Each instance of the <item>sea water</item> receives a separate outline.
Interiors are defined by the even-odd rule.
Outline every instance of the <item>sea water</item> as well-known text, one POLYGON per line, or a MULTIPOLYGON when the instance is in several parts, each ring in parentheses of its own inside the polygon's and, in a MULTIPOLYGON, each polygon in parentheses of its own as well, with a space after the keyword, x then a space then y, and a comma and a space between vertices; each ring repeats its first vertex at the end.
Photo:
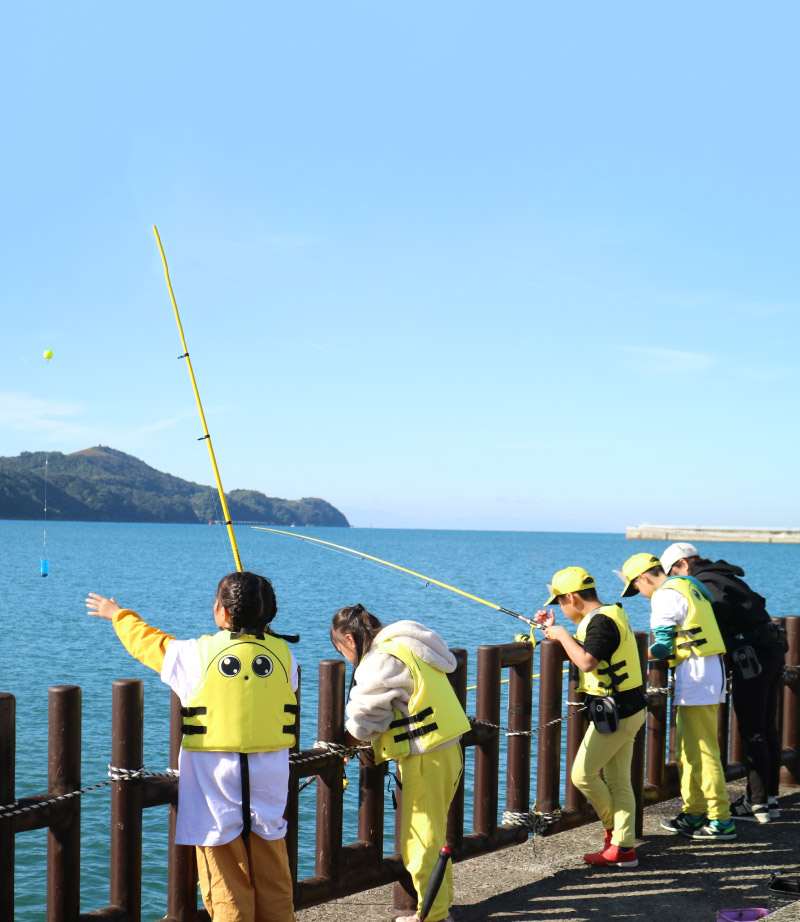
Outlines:
MULTIPOLYGON (((161 629, 184 639, 215 630, 211 609, 219 577, 236 569, 226 531, 219 526, 48 522, 49 576, 40 576, 42 522, 0 521, 0 615, 4 629, 0 652, 0 691, 15 694, 17 711, 16 797, 34 796, 47 790, 48 688, 57 684, 82 687, 83 727, 82 782, 85 787, 105 780, 111 745, 111 686, 116 678, 138 678, 144 682, 145 731, 144 756, 148 771, 163 771, 168 763, 169 691, 156 674, 129 657, 108 622, 86 615, 85 598, 90 591, 113 597, 161 629)), ((306 541, 240 526, 236 532, 243 566, 272 578, 279 606, 274 628, 303 638, 292 650, 303 671, 301 748, 309 748, 316 737, 317 663, 335 656, 328 634, 331 617, 339 607, 360 602, 385 623, 410 617, 438 631, 451 646, 468 649, 470 686, 474 686, 477 646, 509 642, 524 625, 509 616, 408 575, 306 541)), ((569 565, 585 566, 595 577, 603 601, 617 600, 622 586, 614 572, 630 554, 645 550, 659 553, 667 542, 627 542, 621 535, 549 533, 315 528, 305 533, 403 566, 530 617, 547 598, 546 584, 556 570, 569 565)), ((798 546, 708 543, 699 549, 714 559, 722 557, 745 568, 749 584, 766 596, 772 616, 793 614, 798 546)), ((81 912, 101 908, 109 904, 109 791, 107 787, 82 796, 81 912)), ((16 919, 20 922, 44 921, 45 830, 16 836, 16 919)), ((167 806, 144 811, 143 919, 157 919, 166 912, 167 806)), ((299 876, 313 875, 315 784, 300 793, 299 876)), ((357 770, 349 768, 351 787, 345 795, 345 841, 356 841, 357 770)), ((648 622, 649 603, 638 595, 624 604, 635 629, 645 630, 648 622)), ((466 829, 471 827, 472 761, 468 750, 466 772, 466 829)), ((387 806, 387 843, 391 843, 392 810, 387 806)), ((468 692, 467 713, 474 714, 474 691, 468 692)))

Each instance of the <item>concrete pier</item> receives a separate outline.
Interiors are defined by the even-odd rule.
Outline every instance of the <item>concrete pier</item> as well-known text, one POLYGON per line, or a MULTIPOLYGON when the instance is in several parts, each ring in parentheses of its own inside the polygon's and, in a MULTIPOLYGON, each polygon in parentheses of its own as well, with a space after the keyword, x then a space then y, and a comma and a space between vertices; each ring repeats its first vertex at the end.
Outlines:
POLYGON ((800 530, 785 529, 727 527, 701 527, 643 524, 639 526, 634 526, 626 528, 626 539, 633 540, 679 541, 762 543, 770 543, 783 544, 800 543, 800 530))
MULTIPOLYGON (((800 788, 783 788, 781 798, 781 818, 766 824, 737 822, 738 840, 724 843, 698 842, 663 830, 659 820, 676 816, 681 810, 680 799, 652 805, 644 810, 643 838, 635 843, 640 866, 631 870, 587 867, 582 854, 599 850, 604 832, 598 822, 461 862, 454 866, 455 902, 451 915, 456 922, 677 922, 714 922, 719 908, 768 907, 771 871, 798 874, 798 824, 800 820, 800 788)), ((392 887, 387 886, 296 912, 298 922, 391 922, 392 887)), ((771 922, 800 922, 800 902, 789 904, 767 918, 771 922)), ((744 780, 728 785, 731 801, 744 792, 744 780)))

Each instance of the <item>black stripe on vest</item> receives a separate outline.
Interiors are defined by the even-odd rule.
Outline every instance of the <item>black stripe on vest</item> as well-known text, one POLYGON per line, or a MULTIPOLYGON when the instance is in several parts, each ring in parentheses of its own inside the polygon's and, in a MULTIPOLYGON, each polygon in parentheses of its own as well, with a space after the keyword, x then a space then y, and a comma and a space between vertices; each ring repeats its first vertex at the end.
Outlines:
POLYGON ((438 729, 438 724, 434 722, 425 726, 416 728, 394 736, 394 741, 397 742, 414 739, 434 731, 438 729))
POLYGON ((433 714, 433 708, 430 706, 417 714, 409 716, 405 718, 399 718, 391 722, 388 729, 392 729, 420 722, 433 714))

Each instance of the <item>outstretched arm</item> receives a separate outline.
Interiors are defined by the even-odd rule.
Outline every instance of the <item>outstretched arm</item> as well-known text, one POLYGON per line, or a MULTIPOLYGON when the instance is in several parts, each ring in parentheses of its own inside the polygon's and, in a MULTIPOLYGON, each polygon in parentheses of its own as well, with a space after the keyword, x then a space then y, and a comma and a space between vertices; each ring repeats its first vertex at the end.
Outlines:
POLYGON ((173 635, 167 634, 148 624, 133 611, 121 608, 112 597, 107 598, 95 593, 89 593, 86 603, 89 615, 111 621, 120 640, 131 655, 150 668, 160 673, 167 646, 174 639, 173 635))

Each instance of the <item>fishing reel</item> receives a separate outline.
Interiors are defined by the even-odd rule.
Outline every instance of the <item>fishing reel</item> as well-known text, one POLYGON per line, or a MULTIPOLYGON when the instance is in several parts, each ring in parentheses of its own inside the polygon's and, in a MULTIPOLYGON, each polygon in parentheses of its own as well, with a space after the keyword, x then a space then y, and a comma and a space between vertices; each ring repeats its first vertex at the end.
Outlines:
POLYGON ((520 643, 530 643, 535 649, 537 642, 535 635, 535 627, 532 624, 529 635, 521 632, 514 635, 514 641, 520 643))

